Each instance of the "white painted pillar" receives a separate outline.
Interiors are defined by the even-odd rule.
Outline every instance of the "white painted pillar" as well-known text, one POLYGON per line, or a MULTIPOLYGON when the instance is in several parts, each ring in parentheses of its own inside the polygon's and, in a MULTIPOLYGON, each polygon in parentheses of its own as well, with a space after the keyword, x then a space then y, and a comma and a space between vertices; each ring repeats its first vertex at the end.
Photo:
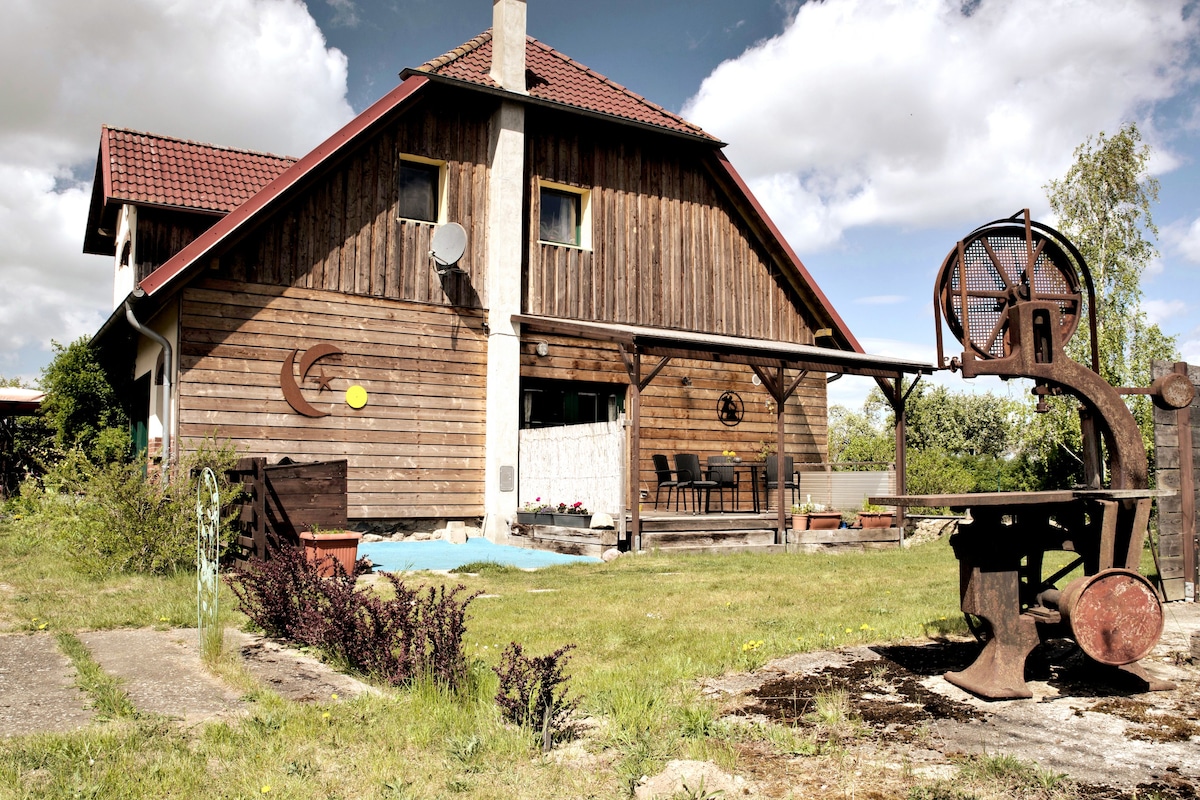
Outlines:
MULTIPOLYGON (((486 461, 484 536, 493 541, 504 541, 517 508, 517 474, 519 439, 520 379, 520 349, 519 328, 510 318, 521 311, 522 256, 524 235, 522 213, 525 186, 524 163, 524 106, 504 100, 490 122, 487 241, 487 272, 485 282, 485 301, 488 311, 488 353, 486 399, 486 461)), ((494 0, 492 76, 504 89, 525 95, 525 0, 494 0)))

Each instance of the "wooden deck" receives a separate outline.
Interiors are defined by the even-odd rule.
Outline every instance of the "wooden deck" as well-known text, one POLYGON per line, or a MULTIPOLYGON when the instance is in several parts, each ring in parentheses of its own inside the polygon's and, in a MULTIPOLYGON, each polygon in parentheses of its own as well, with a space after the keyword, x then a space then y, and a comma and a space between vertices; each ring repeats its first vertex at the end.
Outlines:
MULTIPOLYGON (((898 528, 844 528, 832 530, 787 531, 786 543, 777 542, 776 513, 736 513, 683 514, 652 510, 641 512, 642 532, 641 551, 668 554, 795 553, 858 551, 901 547, 902 531, 898 528)), ((609 548, 616 547, 623 552, 634 549, 635 544, 620 538, 617 530, 596 530, 535 525, 527 526, 515 526, 508 544, 571 554, 600 557, 609 548)), ((631 526, 631 517, 626 515, 626 528, 631 526)))

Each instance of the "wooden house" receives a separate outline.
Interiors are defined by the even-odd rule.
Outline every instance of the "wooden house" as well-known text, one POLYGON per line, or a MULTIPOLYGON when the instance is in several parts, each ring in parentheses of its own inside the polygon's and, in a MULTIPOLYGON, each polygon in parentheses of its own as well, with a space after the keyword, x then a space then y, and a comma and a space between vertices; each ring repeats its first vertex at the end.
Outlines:
POLYGON ((348 459, 349 516, 353 520, 483 519, 489 536, 502 536, 519 504, 532 498, 517 473, 521 429, 581 422, 633 419, 626 507, 637 515, 639 493, 655 486, 651 453, 737 451, 746 458, 765 446, 781 448, 801 462, 826 460, 826 374, 847 371, 897 378, 907 365, 861 356, 861 348, 724 155, 720 140, 527 35, 523 0, 495 0, 493 28, 439 58, 403 72, 398 86, 307 155, 296 160, 104 128, 84 250, 115 258, 115 311, 94 339, 152 440, 165 436, 169 455, 210 434, 233 441, 249 455, 305 460, 348 459), (431 260, 434 234, 462 227, 461 257, 449 264, 431 260))

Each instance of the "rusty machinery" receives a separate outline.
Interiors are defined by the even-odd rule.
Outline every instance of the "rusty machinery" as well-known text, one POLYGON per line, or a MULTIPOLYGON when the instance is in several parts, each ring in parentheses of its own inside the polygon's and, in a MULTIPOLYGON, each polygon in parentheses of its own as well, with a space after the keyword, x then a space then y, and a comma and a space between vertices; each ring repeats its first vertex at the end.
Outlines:
POLYGON ((1080 400, 1086 485, 1074 491, 927 496, 921 505, 943 505, 970 510, 971 521, 962 523, 951 542, 960 563, 961 609, 985 647, 971 666, 946 676, 952 683, 986 698, 1031 697, 1024 679, 1025 658, 1042 639, 1071 637, 1091 660, 1135 675, 1149 689, 1173 688, 1149 676, 1138 663, 1159 640, 1164 622, 1156 589, 1137 571, 1154 492, 1148 489, 1147 460, 1139 429, 1121 394, 1133 392, 1152 394, 1156 402, 1176 409, 1192 401, 1193 387, 1184 375, 1167 375, 1148 390, 1117 390, 1099 375, 1095 316, 1090 313, 1091 366, 1068 358, 1065 349, 1086 308, 1095 308, 1094 288, 1086 263, 1072 243, 1054 229, 1030 220, 1028 211, 977 228, 948 254, 937 277, 934 300, 939 363, 970 377, 1032 378, 1043 408, 1045 395, 1068 394, 1080 400), (947 360, 942 351, 942 319, 964 347, 961 356, 947 360), (1044 555, 1055 550, 1075 554, 1064 568, 1043 576, 1044 555), (1058 584, 1081 568, 1083 573, 1060 588, 1058 584), (1104 450, 1107 454, 1108 487, 1104 489, 1104 450))

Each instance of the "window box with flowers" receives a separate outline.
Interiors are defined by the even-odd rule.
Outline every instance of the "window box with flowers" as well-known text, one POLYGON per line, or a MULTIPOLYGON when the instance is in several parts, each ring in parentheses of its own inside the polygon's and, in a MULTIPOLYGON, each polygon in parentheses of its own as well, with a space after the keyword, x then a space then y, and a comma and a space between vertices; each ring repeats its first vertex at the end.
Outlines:
POLYGON ((563 527, 589 528, 591 521, 591 512, 584 507, 582 501, 577 501, 570 505, 563 503, 558 504, 554 512, 554 524, 563 527))
POLYGON ((530 525, 555 525, 554 514, 555 508, 548 503, 542 502, 542 497, 538 497, 533 501, 527 502, 517 513, 517 520, 519 524, 530 525))

